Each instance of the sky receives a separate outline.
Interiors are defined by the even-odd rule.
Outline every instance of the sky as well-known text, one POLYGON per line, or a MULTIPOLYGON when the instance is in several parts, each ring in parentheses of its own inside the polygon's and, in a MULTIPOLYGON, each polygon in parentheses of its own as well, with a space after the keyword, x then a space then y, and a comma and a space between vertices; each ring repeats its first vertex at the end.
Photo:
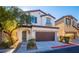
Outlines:
POLYGON ((50 14, 56 18, 57 19, 61 18, 63 16, 67 15, 71 15, 75 17, 77 19, 78 19, 79 22, 79 6, 21 6, 19 7, 25 11, 30 10, 38 10, 39 9, 45 12, 50 14))

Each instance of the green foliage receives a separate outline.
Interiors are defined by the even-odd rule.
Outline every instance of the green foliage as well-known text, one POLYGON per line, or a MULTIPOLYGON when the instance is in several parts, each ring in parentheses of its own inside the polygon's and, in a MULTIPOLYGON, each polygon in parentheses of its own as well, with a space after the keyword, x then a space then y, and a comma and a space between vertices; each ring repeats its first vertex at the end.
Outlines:
POLYGON ((65 43, 69 43, 69 39, 71 38, 68 37, 64 37, 64 39, 65 43))
MULTIPOLYGON (((25 15, 27 14, 23 12, 25 11, 23 11, 19 8, 14 6, 10 7, 0 7, 0 24, 2 25, 3 22, 7 20, 15 20, 21 25, 20 23, 22 22, 26 22, 28 25, 28 23, 31 24, 30 14, 28 13, 30 15, 25 15)), ((3 29, 3 28, 2 27, 2 29, 3 29)))
MULTIPOLYGON (((12 6, 13 7, 5 7, 1 6, 3 7, 0 6, 0 31, 2 31, 8 35, 9 37, 10 38, 7 37, 2 40, 4 40, 2 44, 4 46, 5 45, 10 46, 8 45, 11 41, 12 44, 12 37, 11 36, 14 29, 16 29, 20 24, 19 20, 23 21, 22 20, 26 21, 26 23, 30 23, 30 15, 27 16, 20 8, 12 6), (19 25, 18 24, 19 22, 19 25)), ((4 37, 5 37, 5 36, 4 35, 4 37)), ((32 42, 32 44, 33 44, 33 43, 32 42)))
POLYGON ((27 24, 31 24, 31 20, 30 17, 31 19, 30 15, 26 15, 25 13, 21 15, 20 18, 21 18, 20 22, 22 25, 25 21, 26 23, 27 24))
POLYGON ((10 8, 7 8, 7 7, 0 7, 0 30, 4 32, 9 36, 9 38, 5 36, 3 37, 4 39, 2 39, 3 41, 2 44, 4 46, 6 44, 7 46, 10 46, 8 45, 11 42, 13 44, 12 38, 11 38, 11 35, 14 29, 16 29, 18 26, 17 26, 17 23, 18 23, 16 19, 17 18, 15 15, 13 15, 13 12, 11 12, 12 10, 11 10, 11 7, 10 8), (9 41, 11 41, 9 42, 9 41), (5 37, 6 37, 6 38, 5 37), (7 38, 8 38, 8 39, 7 38), (9 39, 10 38, 10 39, 9 39))
POLYGON ((0 45, 0 48, 8 48, 12 45, 10 36, 6 34, 4 35, 6 36, 4 36, 0 45))
POLYGON ((2 22, 9 19, 10 20, 11 18, 11 20, 15 19, 11 12, 9 11, 11 10, 6 10, 6 7, 1 7, 0 5, 0 22, 2 22))
POLYGON ((0 48, 9 48, 9 43, 7 42, 3 42, 0 44, 0 48))
POLYGON ((69 42, 70 38, 66 36, 60 36, 60 42, 70 43, 69 42))
POLYGON ((35 39, 30 39, 29 41, 28 39, 27 48, 28 49, 36 49, 37 48, 36 44, 35 39))
POLYGON ((4 31, 12 33, 10 32, 17 27, 17 22, 14 20, 7 20, 3 22, 2 25, 4 29, 4 31))
POLYGON ((20 8, 13 6, 11 7, 10 8, 10 12, 11 12, 14 17, 15 15, 15 18, 19 18, 22 13, 23 15, 23 10, 20 9, 20 8))
POLYGON ((59 38, 60 40, 58 41, 63 42, 64 38, 65 37, 61 36, 59 38))

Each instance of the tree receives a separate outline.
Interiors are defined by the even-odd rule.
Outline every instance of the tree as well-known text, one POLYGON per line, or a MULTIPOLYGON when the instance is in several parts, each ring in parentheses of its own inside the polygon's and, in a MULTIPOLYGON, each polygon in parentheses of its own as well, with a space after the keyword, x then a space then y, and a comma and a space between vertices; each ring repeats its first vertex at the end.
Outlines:
POLYGON ((14 6, 10 7, 0 7, 0 31, 2 31, 9 37, 12 44, 14 44, 12 37, 12 34, 14 30, 18 28, 19 24, 18 26, 19 23, 21 25, 19 21, 25 21, 27 24, 32 22, 30 22, 30 15, 25 15, 27 14, 23 12, 20 8, 16 7, 12 7, 14 6))
MULTIPOLYGON (((17 21, 16 21, 16 17, 15 16, 14 17, 10 9, 7 8, 7 7, 0 7, 0 31, 2 31, 4 33, 5 33, 4 36, 6 36, 5 34, 7 34, 8 37, 9 37, 12 44, 13 44, 13 40, 12 40, 11 34, 12 34, 13 30, 17 28, 17 21)), ((3 39, 2 40, 4 40, 5 37, 3 37, 3 39)), ((7 38, 7 37, 6 38, 7 38)))
POLYGON ((20 17, 21 20, 20 21, 21 26, 23 23, 30 24, 31 24, 31 20, 30 17, 31 19, 30 15, 26 15, 24 12, 20 17))
POLYGON ((28 12, 28 15, 22 10, 20 8, 13 6, 9 8, 11 9, 10 10, 12 14, 17 20, 20 25, 21 25, 25 22, 25 23, 30 24, 31 24, 30 14, 28 12), (21 24, 21 23, 22 23, 22 24, 21 24))

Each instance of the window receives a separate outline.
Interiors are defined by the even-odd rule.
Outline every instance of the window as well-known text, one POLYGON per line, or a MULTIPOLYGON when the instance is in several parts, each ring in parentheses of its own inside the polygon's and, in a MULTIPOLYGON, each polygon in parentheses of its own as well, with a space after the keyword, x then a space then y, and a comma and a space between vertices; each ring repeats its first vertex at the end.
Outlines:
POLYGON ((31 16, 31 22, 33 23, 37 23, 37 17, 33 16, 31 16))
POLYGON ((52 25, 51 20, 52 19, 48 18, 46 20, 46 25, 52 25))
POLYGON ((72 25, 75 26, 75 22, 73 20, 72 25))
POLYGON ((66 19, 66 25, 71 25, 71 19, 67 18, 66 19))
POLYGON ((77 28, 79 28, 79 22, 77 25, 77 28))

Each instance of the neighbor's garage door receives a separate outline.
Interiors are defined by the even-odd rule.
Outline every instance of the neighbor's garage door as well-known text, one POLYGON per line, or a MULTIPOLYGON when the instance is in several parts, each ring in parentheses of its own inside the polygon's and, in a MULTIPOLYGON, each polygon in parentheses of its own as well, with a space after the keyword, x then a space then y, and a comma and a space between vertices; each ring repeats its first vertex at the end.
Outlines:
POLYGON ((36 41, 54 41, 55 39, 55 33, 53 32, 36 32, 36 41))

